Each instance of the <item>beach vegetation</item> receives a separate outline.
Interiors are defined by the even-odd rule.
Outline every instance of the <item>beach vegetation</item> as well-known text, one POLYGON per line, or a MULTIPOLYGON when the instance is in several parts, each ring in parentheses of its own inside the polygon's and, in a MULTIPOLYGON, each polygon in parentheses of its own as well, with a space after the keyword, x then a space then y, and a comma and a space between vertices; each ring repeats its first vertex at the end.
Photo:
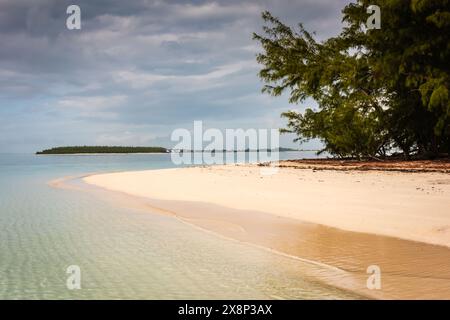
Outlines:
POLYGON ((392 154, 400 154, 406 158, 415 157, 431 158, 448 154, 450 150, 450 102, 449 98, 450 38, 450 1, 414 0, 360 0, 343 7, 343 21, 345 26, 339 35, 319 42, 301 23, 296 27, 290 27, 267 11, 261 15, 265 23, 262 34, 254 33, 253 38, 261 44, 263 51, 257 55, 257 61, 263 66, 258 75, 265 83, 262 91, 277 97, 288 91, 290 103, 297 104, 311 98, 317 102, 317 106, 307 106, 302 111, 292 110, 282 113, 288 124, 281 132, 295 133, 299 142, 318 138, 324 145, 322 151, 338 157, 369 158, 381 159, 392 154), (371 5, 379 5, 381 15, 380 28, 367 28, 365 24, 369 15, 366 9, 371 5))

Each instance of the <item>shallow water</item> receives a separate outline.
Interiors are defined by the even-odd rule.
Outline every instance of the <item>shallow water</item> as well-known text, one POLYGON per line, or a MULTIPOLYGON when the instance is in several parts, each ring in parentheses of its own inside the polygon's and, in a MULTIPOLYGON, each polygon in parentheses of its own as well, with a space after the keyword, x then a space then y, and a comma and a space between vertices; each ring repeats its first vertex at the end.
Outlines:
POLYGON ((339 229, 256 211, 232 209, 208 203, 166 200, 134 197, 119 192, 103 191, 110 199, 113 192, 116 203, 122 198, 128 203, 139 203, 148 208, 157 208, 168 213, 176 212, 177 217, 197 226, 229 238, 277 251, 282 254, 315 263, 318 268, 302 269, 302 275, 306 274, 352 292, 356 292, 366 296, 378 299, 450 299, 450 251, 448 247, 435 245, 378 235, 346 231, 339 229), (367 280, 374 267, 380 269, 380 290, 372 290, 367 287, 367 280))
MULTIPOLYGON (((197 299, 258 298, 317 299, 358 298, 358 296, 320 283, 308 275, 310 269, 318 267, 243 244, 227 240, 198 230, 171 217, 148 213, 138 209, 120 207, 89 193, 72 190, 52 188, 47 182, 58 178, 96 172, 166 168, 173 166, 169 155, 159 154, 134 155, 68 156, 40 156, 21 154, 0 154, 0 299, 197 299), (69 265, 78 265, 81 270, 81 290, 69 290, 66 285, 67 277, 66 270, 69 265)), ((283 157, 295 157, 300 155, 288 152, 283 157)))

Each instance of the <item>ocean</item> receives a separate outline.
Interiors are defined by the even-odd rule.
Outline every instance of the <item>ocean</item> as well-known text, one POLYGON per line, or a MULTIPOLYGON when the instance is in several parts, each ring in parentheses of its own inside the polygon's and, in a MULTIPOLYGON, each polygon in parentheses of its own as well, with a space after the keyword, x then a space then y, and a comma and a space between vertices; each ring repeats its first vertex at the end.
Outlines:
MULTIPOLYGON (((313 266, 300 261, 242 243, 226 239, 183 223, 171 217, 116 205, 90 192, 52 187, 50 181, 68 176, 75 177, 90 173, 169 168, 174 166, 168 154, 38 156, 31 154, 0 154, 0 299, 335 299, 356 298, 353 294, 328 286, 306 275, 304 271, 313 266), (80 289, 73 289, 68 283, 70 266, 76 266, 79 270, 80 289)), ((314 153, 287 152, 281 154, 281 158, 314 157, 314 153)))

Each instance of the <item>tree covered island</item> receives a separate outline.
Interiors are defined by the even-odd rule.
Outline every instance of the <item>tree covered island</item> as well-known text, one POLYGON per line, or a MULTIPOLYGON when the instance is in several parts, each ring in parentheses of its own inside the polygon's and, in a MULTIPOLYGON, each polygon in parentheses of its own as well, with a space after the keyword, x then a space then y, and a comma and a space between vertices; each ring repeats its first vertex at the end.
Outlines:
POLYGON ((35 153, 39 155, 48 154, 99 154, 128 153, 164 153, 168 152, 168 149, 161 147, 139 147, 117 146, 69 146, 65 147, 59 147, 48 149, 41 151, 35 153))

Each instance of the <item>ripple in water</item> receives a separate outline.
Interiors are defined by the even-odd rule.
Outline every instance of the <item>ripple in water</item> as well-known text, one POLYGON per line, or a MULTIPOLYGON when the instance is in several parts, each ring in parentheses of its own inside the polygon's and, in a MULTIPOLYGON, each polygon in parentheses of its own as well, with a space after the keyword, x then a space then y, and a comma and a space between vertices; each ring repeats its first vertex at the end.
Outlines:
POLYGON ((242 244, 222 239, 195 229, 172 218, 131 209, 120 208, 87 193, 51 188, 47 182, 58 177, 96 171, 130 170, 169 167, 171 163, 166 155, 90 157, 37 157, 30 155, 0 155, 0 299, 232 299, 266 299, 273 298, 296 299, 332 299, 359 298, 356 295, 324 285, 307 276, 308 264, 280 256, 242 244), (82 290, 68 290, 66 286, 66 268, 70 265, 78 265, 81 269, 82 290))

